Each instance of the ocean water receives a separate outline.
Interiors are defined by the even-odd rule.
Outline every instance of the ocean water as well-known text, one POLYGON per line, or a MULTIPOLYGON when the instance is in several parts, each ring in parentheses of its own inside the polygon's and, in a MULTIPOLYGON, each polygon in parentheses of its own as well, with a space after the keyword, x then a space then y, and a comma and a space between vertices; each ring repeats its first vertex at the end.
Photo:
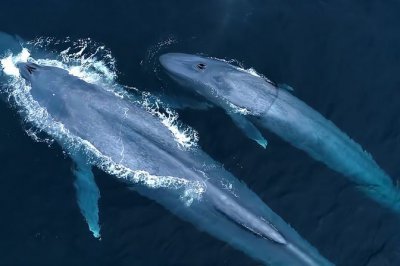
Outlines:
MULTIPOLYGON (((90 38, 105 45, 116 59, 119 82, 152 92, 174 95, 181 93, 181 88, 169 81, 159 67, 157 58, 163 52, 187 52, 238 60, 247 68, 252 67, 275 82, 288 84, 295 89, 293 93, 333 122, 370 152, 378 163, 396 182, 400 174, 400 104, 400 34, 400 2, 371 0, 358 1, 232 0, 196 1, 93 1, 26 0, 22 1, 1 1, 0 30, 21 36, 25 40, 46 36, 62 39, 68 36, 72 39, 90 38)), ((100 211, 102 240, 95 240, 89 231, 76 203, 70 160, 57 145, 35 142, 24 132, 19 115, 5 101, 0 101, 0 261, 0 265, 260 265, 249 257, 176 217, 156 203, 140 196, 103 172, 96 170, 95 175, 101 192, 100 211)), ((343 176, 329 169, 267 131, 263 132, 270 143, 265 151, 243 135, 222 110, 216 108, 205 111, 179 110, 180 119, 197 130, 201 147, 253 190, 278 214, 327 258, 337 265, 400 265, 400 218, 368 198, 343 176)))

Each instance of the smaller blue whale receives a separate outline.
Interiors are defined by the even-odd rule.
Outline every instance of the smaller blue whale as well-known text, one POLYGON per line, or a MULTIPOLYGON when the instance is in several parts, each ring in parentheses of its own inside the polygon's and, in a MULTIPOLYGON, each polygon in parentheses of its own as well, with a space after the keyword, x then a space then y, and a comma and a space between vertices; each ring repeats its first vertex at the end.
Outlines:
POLYGON ((268 129, 296 147, 306 152, 313 158, 323 163, 332 169, 346 176, 370 197, 396 212, 400 211, 400 195, 391 178, 379 167, 370 154, 332 123, 305 103, 291 94, 291 87, 278 87, 274 83, 252 71, 248 71, 218 59, 194 55, 178 53, 171 53, 160 56, 160 62, 171 77, 185 87, 197 93, 213 104, 226 110, 238 127, 242 129, 246 135, 264 147, 267 142, 257 128, 268 129))

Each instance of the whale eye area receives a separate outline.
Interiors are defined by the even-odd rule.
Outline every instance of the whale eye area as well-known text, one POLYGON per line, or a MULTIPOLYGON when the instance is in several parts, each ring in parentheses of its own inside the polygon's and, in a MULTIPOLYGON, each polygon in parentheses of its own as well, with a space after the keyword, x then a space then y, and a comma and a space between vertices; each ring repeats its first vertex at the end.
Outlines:
POLYGON ((206 64, 202 63, 199 63, 199 65, 198 63, 196 67, 201 70, 204 70, 206 68, 206 64))

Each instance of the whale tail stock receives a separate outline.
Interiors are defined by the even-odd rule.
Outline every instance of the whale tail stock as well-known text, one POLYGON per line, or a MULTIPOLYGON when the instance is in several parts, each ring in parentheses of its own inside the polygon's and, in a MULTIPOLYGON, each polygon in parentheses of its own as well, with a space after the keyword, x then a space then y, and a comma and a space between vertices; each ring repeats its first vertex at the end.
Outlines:
POLYGON ((357 188, 365 193, 386 207, 395 212, 400 214, 400 180, 396 180, 396 182, 389 183, 382 185, 358 185, 357 188))

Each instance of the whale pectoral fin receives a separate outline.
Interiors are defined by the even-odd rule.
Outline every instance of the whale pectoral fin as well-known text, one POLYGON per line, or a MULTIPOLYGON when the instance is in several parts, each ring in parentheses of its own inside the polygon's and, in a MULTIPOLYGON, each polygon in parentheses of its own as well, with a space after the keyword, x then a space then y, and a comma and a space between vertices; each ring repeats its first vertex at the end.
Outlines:
POLYGON ((77 202, 82 214, 88 224, 90 230, 95 238, 100 238, 99 214, 99 210, 98 203, 100 197, 100 193, 95 181, 91 165, 87 163, 84 159, 78 156, 74 156, 73 160, 74 162, 74 167, 73 172, 76 178, 74 184, 75 190, 76 188, 77 202))
POLYGON ((263 137, 260 131, 254 126, 252 122, 251 122, 244 116, 240 114, 236 113, 229 113, 229 114, 233 121, 242 131, 247 137, 257 142, 258 144, 264 148, 266 148, 267 144, 268 144, 267 140, 263 137))

